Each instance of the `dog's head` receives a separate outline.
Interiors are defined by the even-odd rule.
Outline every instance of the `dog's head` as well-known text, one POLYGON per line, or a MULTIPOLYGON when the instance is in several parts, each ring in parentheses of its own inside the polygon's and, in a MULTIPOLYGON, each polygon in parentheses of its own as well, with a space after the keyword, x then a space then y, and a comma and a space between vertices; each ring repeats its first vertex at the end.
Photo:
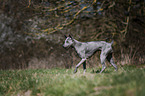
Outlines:
POLYGON ((70 34, 68 37, 65 35, 65 39, 66 37, 63 47, 70 47, 73 43, 73 39, 70 34))

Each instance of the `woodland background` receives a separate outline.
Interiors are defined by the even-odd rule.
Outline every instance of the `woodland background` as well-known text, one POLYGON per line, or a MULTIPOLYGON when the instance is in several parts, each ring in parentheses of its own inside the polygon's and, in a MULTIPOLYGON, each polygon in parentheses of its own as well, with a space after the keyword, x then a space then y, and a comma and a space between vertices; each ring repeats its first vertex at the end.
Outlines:
MULTIPOLYGON (((41 68, 51 68, 55 67, 68 68, 75 66, 80 60, 75 52, 73 48, 65 49, 62 46, 65 40, 64 35, 70 34, 77 40, 86 42, 87 41, 105 40, 110 43, 113 38, 114 42, 113 46, 114 52, 113 56, 117 65, 122 65, 126 64, 137 65, 145 64, 145 0, 0 0, 0 69, 4 70, 9 69, 23 69, 30 68, 34 69, 41 68)), ((99 52, 98 52, 87 61, 87 66, 92 67, 100 65, 99 52)))

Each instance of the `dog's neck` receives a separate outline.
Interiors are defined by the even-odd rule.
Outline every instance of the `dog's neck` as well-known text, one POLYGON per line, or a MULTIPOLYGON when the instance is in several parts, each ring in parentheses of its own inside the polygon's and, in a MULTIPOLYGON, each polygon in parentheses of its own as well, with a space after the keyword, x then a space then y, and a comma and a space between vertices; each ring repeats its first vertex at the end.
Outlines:
POLYGON ((73 45, 71 45, 75 48, 76 48, 82 45, 82 42, 76 41, 78 40, 73 39, 73 45))

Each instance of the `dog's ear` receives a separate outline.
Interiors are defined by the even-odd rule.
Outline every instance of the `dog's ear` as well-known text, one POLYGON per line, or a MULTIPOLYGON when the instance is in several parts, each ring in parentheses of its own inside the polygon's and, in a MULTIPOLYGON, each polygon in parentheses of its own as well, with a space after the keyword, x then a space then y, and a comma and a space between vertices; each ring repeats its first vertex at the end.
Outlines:
POLYGON ((73 39, 71 35, 69 33, 69 37, 72 39, 73 39))
POLYGON ((68 36, 70 37, 72 41, 74 41, 73 37, 70 35, 68 36))
POLYGON ((66 37, 68 36, 64 35, 65 38, 68 38, 66 37))

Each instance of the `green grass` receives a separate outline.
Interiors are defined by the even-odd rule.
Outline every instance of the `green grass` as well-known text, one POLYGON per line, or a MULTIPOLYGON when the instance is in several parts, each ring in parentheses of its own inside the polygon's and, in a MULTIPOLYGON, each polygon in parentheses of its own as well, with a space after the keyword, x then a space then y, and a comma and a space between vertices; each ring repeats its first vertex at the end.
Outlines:
POLYGON ((86 73, 84 76, 83 71, 84 70, 80 68, 76 74, 72 74, 74 69, 58 69, 60 68, 54 69, 48 69, 28 70, 18 70, 0 71, 0 96, 18 96, 16 95, 25 96, 145 96, 145 69, 143 68, 137 68, 134 66, 126 66, 122 68, 119 68, 118 72, 115 72, 113 67, 108 67, 102 74, 94 73, 92 72, 93 68, 88 68, 86 73))

